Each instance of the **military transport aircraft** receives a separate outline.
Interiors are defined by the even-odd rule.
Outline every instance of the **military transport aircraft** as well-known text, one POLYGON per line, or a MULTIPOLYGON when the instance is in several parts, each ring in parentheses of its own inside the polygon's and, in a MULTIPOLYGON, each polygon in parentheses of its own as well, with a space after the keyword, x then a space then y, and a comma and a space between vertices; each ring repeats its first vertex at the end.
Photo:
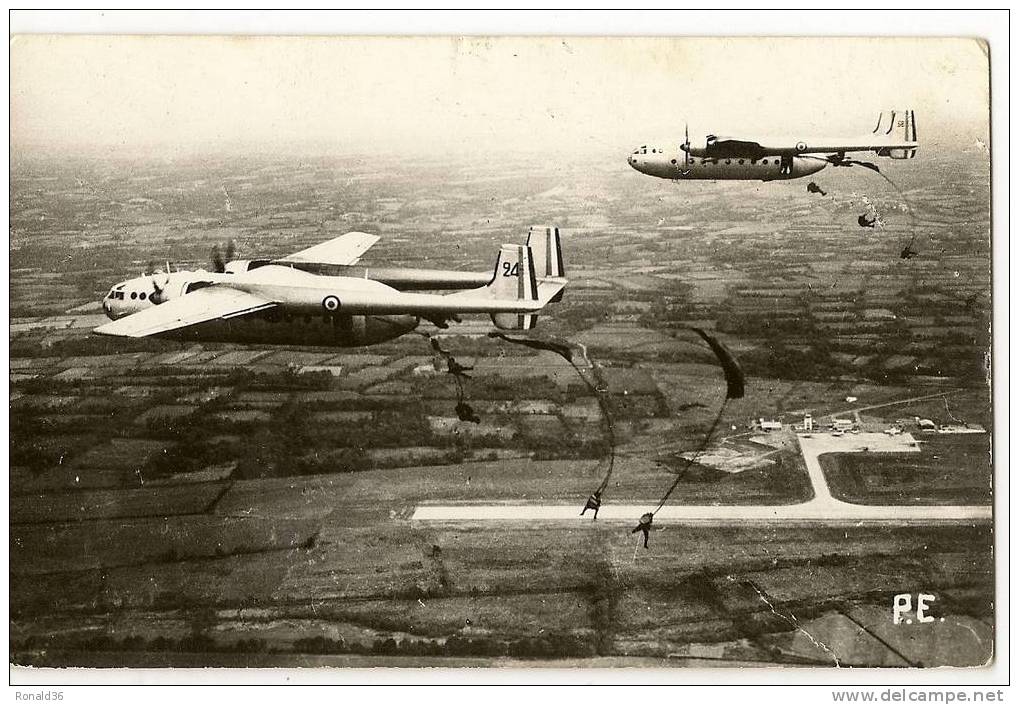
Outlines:
POLYGON ((423 318, 441 327, 465 313, 488 313, 498 328, 509 330, 532 329, 542 307, 560 295, 566 286, 557 230, 547 229, 528 237, 547 264, 539 278, 535 270, 535 255, 531 245, 502 245, 493 273, 463 281, 482 285, 446 295, 408 293, 391 284, 401 282, 415 288, 453 288, 452 280, 465 273, 421 270, 389 270, 391 285, 374 278, 359 268, 356 276, 321 274, 299 268, 303 265, 350 267, 380 238, 355 231, 277 260, 234 261, 220 272, 194 271, 159 272, 117 283, 103 300, 103 309, 113 321, 94 329, 96 334, 127 337, 165 337, 183 340, 348 347, 364 346, 396 338, 415 329, 423 318), (433 287, 424 287, 423 281, 430 276, 433 287))
POLYGON ((671 180, 758 180, 765 181, 794 179, 818 172, 827 166, 860 166, 880 172, 876 163, 847 159, 846 153, 872 151, 879 156, 895 159, 912 159, 919 147, 914 111, 882 111, 873 132, 862 137, 820 138, 803 140, 787 137, 753 139, 707 135, 701 147, 691 143, 687 129, 683 143, 675 147, 643 146, 633 151, 627 160, 631 167, 644 174, 671 180))

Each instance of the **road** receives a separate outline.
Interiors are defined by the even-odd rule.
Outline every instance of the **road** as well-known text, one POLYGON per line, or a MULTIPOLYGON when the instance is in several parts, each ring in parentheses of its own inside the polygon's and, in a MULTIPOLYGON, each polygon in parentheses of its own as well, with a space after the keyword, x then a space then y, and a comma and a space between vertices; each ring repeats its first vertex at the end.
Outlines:
MULTIPOLYGON (((842 502, 831 495, 818 456, 828 453, 873 452, 919 452, 918 444, 910 433, 892 436, 882 433, 859 433, 836 437, 826 433, 797 435, 814 495, 809 501, 788 505, 691 505, 669 504, 655 514, 657 524, 710 524, 723 525, 755 523, 790 525, 800 523, 831 525, 897 525, 968 524, 989 522, 993 518, 991 505, 929 506, 903 505, 861 505, 842 502)), ((422 505, 416 508, 412 520, 425 522, 506 521, 590 521, 590 513, 584 519, 578 515, 581 505, 503 504, 422 505)), ((605 504, 599 512, 598 521, 634 523, 640 515, 654 508, 658 502, 650 499, 646 504, 634 505, 605 504)))

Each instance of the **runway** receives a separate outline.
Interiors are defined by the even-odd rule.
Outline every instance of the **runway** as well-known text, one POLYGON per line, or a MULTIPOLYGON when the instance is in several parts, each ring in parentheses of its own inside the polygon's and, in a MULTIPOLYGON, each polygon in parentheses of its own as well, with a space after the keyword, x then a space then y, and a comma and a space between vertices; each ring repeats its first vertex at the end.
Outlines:
MULTIPOLYGON (((839 503, 841 507, 831 507, 811 499, 804 503, 789 505, 754 506, 666 505, 655 516, 655 524, 708 524, 725 525, 754 523, 790 525, 800 523, 835 525, 849 525, 968 524, 988 522, 991 518, 991 506, 874 506, 839 503)), ((551 521, 591 521, 590 511, 584 518, 579 515, 580 505, 524 505, 520 504, 488 505, 423 505, 416 508, 411 520, 424 522, 551 521)), ((634 523, 640 515, 654 508, 656 501, 640 505, 604 504, 598 515, 598 521, 634 523)))
MULTIPOLYGON (((920 525, 985 523, 992 521, 992 507, 988 505, 864 505, 847 503, 833 497, 826 482, 818 456, 827 453, 871 452, 919 452, 918 442, 909 434, 891 436, 881 433, 848 434, 839 437, 819 433, 797 435, 814 494, 809 501, 787 505, 665 505, 655 516, 655 524, 745 525, 749 523, 792 525, 799 523, 828 525, 920 525)), ((572 505, 494 504, 422 505, 415 509, 412 520, 423 522, 486 522, 490 521, 529 522, 591 522, 591 514, 581 517, 582 500, 572 505)), ((639 516, 657 506, 657 500, 649 499, 647 503, 622 505, 605 502, 598 514, 598 521, 634 523, 639 516)))

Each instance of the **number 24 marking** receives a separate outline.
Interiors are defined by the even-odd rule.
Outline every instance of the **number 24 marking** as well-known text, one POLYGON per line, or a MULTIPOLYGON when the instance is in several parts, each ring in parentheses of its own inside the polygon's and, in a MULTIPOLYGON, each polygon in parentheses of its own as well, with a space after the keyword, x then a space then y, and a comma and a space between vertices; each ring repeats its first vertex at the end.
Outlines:
POLYGON ((519 276, 519 263, 504 262, 502 266, 503 270, 503 276, 506 277, 515 276, 519 276))

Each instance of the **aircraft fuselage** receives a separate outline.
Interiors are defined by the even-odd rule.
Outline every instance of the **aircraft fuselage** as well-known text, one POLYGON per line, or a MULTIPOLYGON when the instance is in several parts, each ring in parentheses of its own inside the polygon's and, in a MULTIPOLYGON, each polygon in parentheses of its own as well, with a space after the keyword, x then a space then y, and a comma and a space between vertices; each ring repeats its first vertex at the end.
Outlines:
POLYGON ((825 168, 827 162, 821 159, 790 156, 769 156, 762 158, 755 158, 735 156, 717 157, 695 157, 687 155, 682 149, 664 150, 654 148, 637 150, 627 159, 631 167, 644 174, 670 180, 755 180, 766 181, 794 179, 813 174, 825 168))
MULTIPOLYGON (((230 319, 211 321, 156 337, 197 342, 234 342, 238 343, 346 347, 361 347, 396 338, 415 329, 419 324, 419 317, 409 315, 387 315, 386 311, 366 315, 344 313, 340 304, 334 312, 323 307, 323 300, 332 295, 356 298, 361 291, 383 284, 368 280, 318 276, 285 267, 266 267, 254 283, 238 285, 240 289, 255 292, 273 299, 288 294, 288 304, 230 319), (301 281, 306 286, 286 287, 280 279, 301 281)), ((214 283, 235 283, 238 275, 199 271, 174 272, 168 276, 158 274, 138 277, 115 285, 103 300, 104 313, 112 320, 116 320, 214 283), (159 287, 158 293, 153 286, 154 280, 159 287)))

